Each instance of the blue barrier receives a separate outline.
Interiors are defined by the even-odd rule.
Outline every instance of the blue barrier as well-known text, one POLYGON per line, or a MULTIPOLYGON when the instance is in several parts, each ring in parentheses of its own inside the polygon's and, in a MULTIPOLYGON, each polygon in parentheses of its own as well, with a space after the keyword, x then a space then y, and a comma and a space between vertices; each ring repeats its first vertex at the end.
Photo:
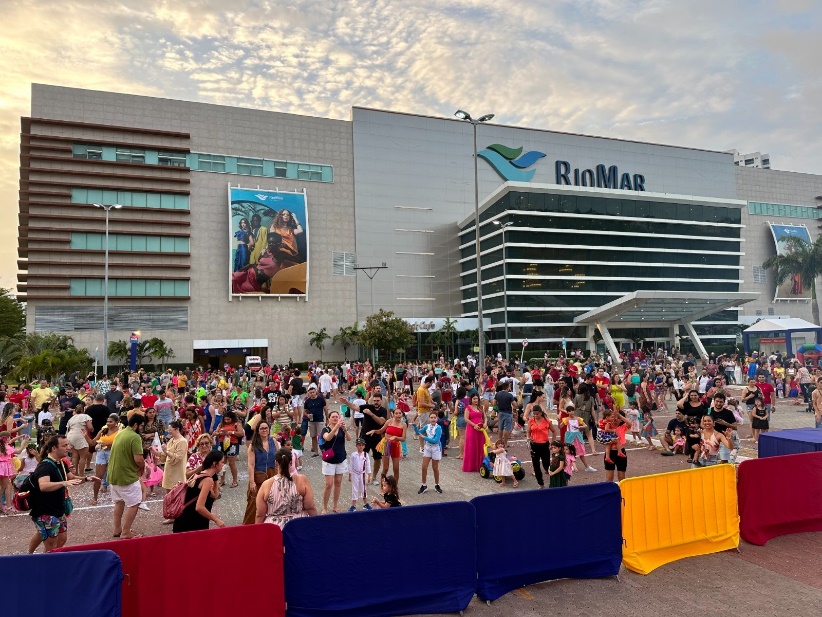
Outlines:
POLYGON ((622 559, 621 498, 618 485, 611 483, 598 484, 482 496, 470 500, 476 511, 477 531, 477 594, 481 600, 493 601, 510 591, 530 584, 562 578, 599 578, 618 574, 622 559), (522 541, 508 541, 513 522, 522 541))
POLYGON ((474 594, 476 587, 476 544, 474 507, 465 501, 444 503, 296 519, 284 526, 285 568, 285 588, 288 617, 330 617, 334 616, 383 617, 421 613, 450 613, 465 610, 474 594))
POLYGON ((758 447, 758 458, 764 458, 776 456, 797 454, 811 452, 822 451, 822 430, 810 428, 801 428, 797 429, 787 429, 775 432, 764 433, 760 435, 758 447))
POLYGON ((121 617, 121 585, 123 577, 120 558, 111 551, 101 550, 71 553, 55 553, 0 557, 0 570, 5 588, 12 591, 3 599, 3 615, 41 615, 58 614, 62 617, 121 617))

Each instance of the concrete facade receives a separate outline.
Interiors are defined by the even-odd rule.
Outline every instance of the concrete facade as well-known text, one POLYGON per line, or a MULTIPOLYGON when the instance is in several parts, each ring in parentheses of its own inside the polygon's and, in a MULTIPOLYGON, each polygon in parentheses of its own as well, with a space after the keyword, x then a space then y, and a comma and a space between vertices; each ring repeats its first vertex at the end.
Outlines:
MULTIPOLYGON (((334 166, 334 182, 328 183, 191 171, 190 190, 191 281, 189 301, 166 300, 110 299, 111 305, 187 305, 189 312, 189 330, 142 331, 142 338, 160 337, 175 350, 177 362, 191 362, 194 339, 269 339, 269 359, 274 362, 318 356, 318 351, 308 346, 308 332, 326 327, 331 335, 356 322, 354 276, 332 276, 332 251, 354 251, 354 188, 351 127, 349 122, 264 111, 50 86, 33 85, 31 116, 83 123, 104 124, 190 133, 190 149, 194 151, 312 162, 334 166), (227 183, 253 188, 307 191, 310 231, 309 264, 310 287, 307 301, 286 298, 247 298, 228 301, 227 267, 229 246, 227 226, 227 183)), ((72 332, 76 344, 92 350, 103 343, 99 331, 72 332)), ((47 301, 67 306, 98 305, 100 301, 73 298, 47 301)), ((33 330, 39 300, 28 298, 28 329, 33 330)), ((111 217, 139 217, 142 213, 124 209, 112 213, 111 217)), ((128 339, 131 331, 110 331, 109 340, 128 339)))
MULTIPOLYGON (((745 316, 766 317, 770 314, 777 316, 789 316, 812 321, 811 306, 809 301, 773 301, 775 285, 773 273, 766 270, 767 282, 754 282, 753 270, 774 253, 774 242, 768 223, 806 225, 814 242, 819 236, 820 220, 781 215, 773 216, 750 214, 748 209, 743 209, 742 223, 746 226, 744 233, 745 241, 743 249, 745 254, 742 258, 744 282, 739 291, 761 291, 760 300, 748 303, 740 314, 745 316)), ((822 214, 817 209, 822 203, 818 196, 822 196, 822 176, 818 175, 754 168, 736 167, 737 197, 749 201, 804 206, 822 214)))
MULTIPOLYGON (((349 121, 34 84, 32 88, 32 117, 23 123, 32 127, 23 139, 21 173, 21 237, 21 292, 28 286, 28 330, 36 329, 38 307, 76 307, 100 311, 101 299, 72 296, 67 277, 101 276, 101 252, 69 250, 67 232, 86 229, 85 215, 99 233, 102 212, 66 196, 71 186, 120 186, 184 193, 190 201, 188 211, 130 208, 111 213, 112 232, 137 233, 146 228, 190 239, 190 253, 119 255, 111 276, 190 280, 189 297, 111 298, 111 307, 151 312, 163 307, 182 310, 188 321, 186 329, 143 328, 142 338, 160 337, 175 350, 177 362, 192 362, 194 341, 266 339, 271 362, 314 357, 319 353, 308 345, 308 331, 324 328, 332 335, 383 307, 411 320, 469 316, 464 306, 459 223, 474 214, 473 126, 463 121, 354 107, 349 121), (309 289, 307 302, 297 298, 228 298, 227 184, 248 188, 307 192, 309 219, 309 289), (125 145, 142 143, 187 152, 305 162, 333 167, 333 183, 202 171, 196 169, 77 160, 69 144, 95 142, 125 145), (334 251, 354 253, 359 267, 388 265, 371 281, 363 274, 332 275, 332 255, 334 251), (42 261, 57 241, 66 243, 57 261, 42 261)), ((479 201, 484 202, 506 182, 505 173, 527 173, 532 186, 557 185, 560 162, 583 194, 598 179, 596 169, 619 168, 613 186, 602 187, 619 217, 621 200, 637 201, 659 194, 661 203, 709 200, 786 204, 785 215, 768 217, 742 206, 742 250, 739 291, 760 291, 760 301, 746 305, 741 315, 751 317, 772 315, 810 318, 809 302, 773 302, 773 275, 753 272, 775 250, 767 222, 805 224, 816 239, 822 176, 734 166, 734 154, 483 123, 477 127, 477 151, 486 151, 491 144, 543 154, 521 168, 493 166, 482 154, 476 160, 479 201), (635 186, 640 176, 644 192, 614 187, 623 172, 635 186)), ((100 330, 70 331, 77 344, 92 350, 103 345, 100 330)), ((647 260, 650 267, 665 268, 662 257, 625 250, 627 262, 647 260)), ((110 329, 109 340, 128 339, 131 329, 110 329)), ((587 241, 593 250, 608 237, 591 235, 587 241)), ((341 357, 343 351, 326 348, 326 356, 341 357)), ((648 217, 666 219, 662 210, 648 217)))

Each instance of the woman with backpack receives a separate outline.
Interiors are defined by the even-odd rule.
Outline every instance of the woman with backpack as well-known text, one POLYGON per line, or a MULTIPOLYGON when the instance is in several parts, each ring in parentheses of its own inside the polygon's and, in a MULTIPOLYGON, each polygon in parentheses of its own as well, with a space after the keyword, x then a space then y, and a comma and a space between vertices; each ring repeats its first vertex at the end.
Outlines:
POLYGON ((225 465, 225 454, 219 450, 213 450, 204 458, 202 466, 202 472, 191 477, 186 484, 185 497, 184 496, 185 505, 181 514, 174 519, 173 528, 173 533, 178 533, 208 529, 211 521, 215 523, 217 527, 224 527, 225 523, 218 517, 211 512, 214 502, 219 496, 219 484, 216 478, 225 465))

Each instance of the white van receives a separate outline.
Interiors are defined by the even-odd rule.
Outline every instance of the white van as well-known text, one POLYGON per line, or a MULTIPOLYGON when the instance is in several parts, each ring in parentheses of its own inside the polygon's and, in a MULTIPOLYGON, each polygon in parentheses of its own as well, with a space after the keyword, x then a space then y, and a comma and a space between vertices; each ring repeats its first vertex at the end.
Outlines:
POLYGON ((262 369, 262 364, 261 357, 257 356, 246 356, 245 361, 245 366, 249 371, 256 372, 262 369))

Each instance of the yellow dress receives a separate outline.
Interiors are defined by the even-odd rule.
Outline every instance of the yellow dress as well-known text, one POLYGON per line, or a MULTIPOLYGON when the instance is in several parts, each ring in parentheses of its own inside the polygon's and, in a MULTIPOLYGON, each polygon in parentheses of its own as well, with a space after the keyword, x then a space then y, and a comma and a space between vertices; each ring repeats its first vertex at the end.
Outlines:
POLYGON ((614 400, 615 408, 618 409, 623 409, 625 406, 625 401, 624 392, 620 386, 616 384, 611 384, 610 388, 611 390, 611 396, 614 400))

